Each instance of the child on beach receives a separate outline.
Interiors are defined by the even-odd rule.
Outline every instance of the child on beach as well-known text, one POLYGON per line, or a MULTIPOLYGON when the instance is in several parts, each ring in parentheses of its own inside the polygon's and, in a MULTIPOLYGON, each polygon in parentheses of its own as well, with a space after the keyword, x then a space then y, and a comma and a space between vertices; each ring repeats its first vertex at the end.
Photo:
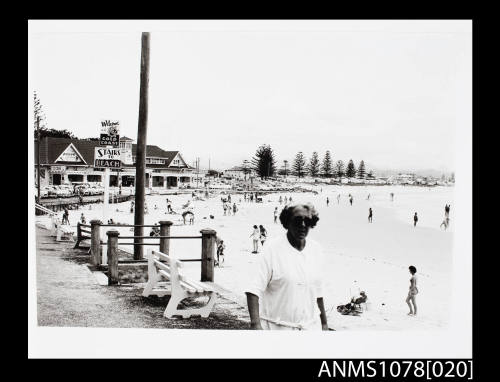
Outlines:
POLYGON ((252 253, 258 253, 258 244, 260 237, 260 231, 256 224, 255 226, 254 224, 252 233, 250 236, 253 240, 253 249, 252 253))
POLYGON ((69 218, 69 212, 67 208, 68 207, 64 207, 64 213, 63 213, 61 225, 68 224, 66 225, 70 225, 69 218))
POLYGON ((278 213, 278 207, 275 207, 274 214, 274 223, 277 223, 278 213))
POLYGON ((418 221, 418 218, 417 213, 416 211, 413 218, 414 222, 414 227, 415 227, 418 221))
POLYGON ((410 285, 408 295, 406 299, 406 303, 408 304, 410 311, 407 315, 414 316, 417 314, 416 296, 418 293, 417 282, 417 278, 416 274, 417 270, 414 266, 410 266, 409 268, 409 272, 410 272, 412 276, 410 279, 410 285))
POLYGON ((224 253, 225 245, 223 240, 220 240, 217 246, 217 260, 215 265, 218 266, 222 266, 220 265, 224 263, 224 253))
POLYGON ((260 233, 260 237, 261 245, 263 246, 265 241, 267 238, 267 230, 261 225, 259 225, 260 233))

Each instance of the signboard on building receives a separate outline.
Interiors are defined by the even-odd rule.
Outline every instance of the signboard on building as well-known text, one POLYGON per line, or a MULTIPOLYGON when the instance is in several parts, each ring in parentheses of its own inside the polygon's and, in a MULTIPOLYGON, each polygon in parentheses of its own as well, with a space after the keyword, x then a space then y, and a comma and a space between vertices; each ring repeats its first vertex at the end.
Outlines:
POLYGON ((119 125, 119 121, 104 120, 101 121, 100 138, 100 146, 108 146, 119 147, 119 132, 120 128, 119 125))
POLYGON ((51 166, 50 168, 50 172, 54 174, 61 174, 65 173, 66 167, 64 166, 51 166))
POLYGON ((110 148, 103 148, 95 147, 94 163, 94 167, 101 168, 121 168, 121 156, 120 149, 110 148))
POLYGON ((131 149, 125 149, 121 148, 121 160, 123 164, 129 165, 133 165, 133 162, 132 153, 131 149))

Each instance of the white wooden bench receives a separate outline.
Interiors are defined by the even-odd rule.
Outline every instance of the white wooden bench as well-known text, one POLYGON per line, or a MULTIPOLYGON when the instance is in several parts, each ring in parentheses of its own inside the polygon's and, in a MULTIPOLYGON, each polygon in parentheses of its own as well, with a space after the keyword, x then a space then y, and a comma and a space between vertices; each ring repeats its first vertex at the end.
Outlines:
POLYGON ((173 256, 169 255, 153 250, 149 250, 147 255, 148 261, 148 281, 143 292, 144 298, 153 295, 162 296, 167 295, 171 296, 164 313, 165 317, 170 318, 176 315, 180 315, 184 318, 188 318, 194 315, 201 315, 201 317, 208 317, 217 299, 217 295, 214 289, 206 283, 196 281, 189 279, 183 274, 182 269, 184 264, 173 256), (209 300, 206 305, 200 308, 195 308, 177 309, 179 303, 187 297, 209 296, 209 300))

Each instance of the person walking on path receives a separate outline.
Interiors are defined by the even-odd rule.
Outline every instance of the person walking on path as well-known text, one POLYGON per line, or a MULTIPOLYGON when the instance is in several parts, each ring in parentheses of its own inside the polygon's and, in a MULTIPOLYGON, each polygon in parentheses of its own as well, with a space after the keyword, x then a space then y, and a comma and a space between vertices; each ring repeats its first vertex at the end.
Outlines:
POLYGON ((416 295, 418 294, 417 282, 417 278, 416 274, 417 270, 416 269, 413 265, 409 267, 409 272, 410 272, 412 276, 410 279, 410 285, 408 295, 406 299, 406 303, 408 304, 410 311, 407 315, 413 316, 417 315, 416 295))
POLYGON ((258 253, 258 245, 260 237, 260 231, 256 224, 255 226, 254 224, 252 234, 249 236, 252 238, 253 242, 253 249, 252 253, 258 253))
POLYGON ((245 290, 250 318, 250 328, 256 330, 329 330, 323 299, 323 284, 322 269, 324 260, 321 246, 312 239, 306 239, 310 228, 315 227, 319 219, 317 212, 311 204, 296 204, 282 210, 280 220, 287 233, 271 241, 267 246, 259 260, 250 281, 245 290))
POLYGON ((266 241, 267 237, 267 230, 262 226, 264 225, 259 225, 260 233, 260 237, 261 245, 264 246, 264 242, 266 241))
POLYGON ((370 206, 369 211, 368 221, 371 223, 372 223, 372 218, 373 216, 372 209, 370 206))
POLYGON ((278 213, 278 207, 275 207, 274 214, 274 223, 277 223, 278 213))
POLYGON ((417 213, 416 211, 413 218, 414 222, 414 227, 415 227, 418 221, 418 218, 417 213))
POLYGON ((326 200, 327 208, 329 204, 329 199, 327 196, 326 200))

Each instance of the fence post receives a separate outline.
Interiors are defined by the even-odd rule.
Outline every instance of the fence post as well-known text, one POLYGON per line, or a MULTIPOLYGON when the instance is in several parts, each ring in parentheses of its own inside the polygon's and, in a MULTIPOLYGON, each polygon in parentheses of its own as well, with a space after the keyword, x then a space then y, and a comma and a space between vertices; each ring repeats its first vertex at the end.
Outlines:
POLYGON ((99 220, 90 220, 91 230, 91 259, 92 265, 96 266, 101 265, 101 246, 100 229, 100 225, 103 223, 99 220))
POLYGON ((116 230, 111 230, 106 232, 108 237, 107 244, 107 252, 108 274, 108 285, 114 285, 119 283, 118 264, 118 240, 119 232, 116 230))
POLYGON ((78 222, 77 225, 77 239, 75 244, 74 249, 79 248, 79 244, 81 240, 81 229, 80 222, 78 222))
POLYGON ((216 231, 209 229, 203 229, 199 232, 202 234, 202 253, 201 276, 201 281, 207 281, 214 282, 214 255, 215 245, 216 231))
MULTIPOLYGON (((170 226, 174 223, 170 221, 161 221, 159 222, 160 226, 160 236, 170 236, 170 226)), ((170 239, 168 239, 160 238, 160 248, 159 250, 160 252, 168 255, 169 253, 169 245, 170 239)))

